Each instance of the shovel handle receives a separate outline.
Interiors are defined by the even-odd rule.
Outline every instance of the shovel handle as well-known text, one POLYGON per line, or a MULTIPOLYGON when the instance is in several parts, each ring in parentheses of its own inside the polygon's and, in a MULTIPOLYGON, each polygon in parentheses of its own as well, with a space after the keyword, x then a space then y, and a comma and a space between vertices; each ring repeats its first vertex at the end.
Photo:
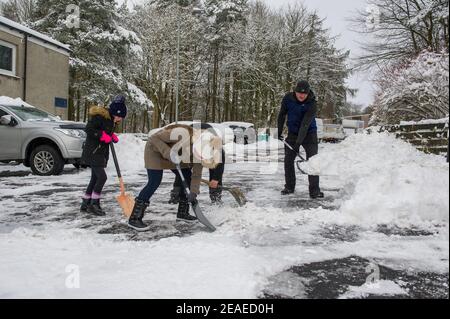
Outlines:
POLYGON ((122 195, 126 194, 125 193, 125 188, 123 179, 118 161, 116 152, 113 143, 111 143, 110 146, 113 157, 113 158, 120 184, 120 190, 122 195))
POLYGON ((125 193, 125 187, 124 182, 122 177, 119 177, 120 187, 121 194, 124 195, 125 193))
POLYGON ((288 141, 284 140, 283 139, 283 143, 292 151, 296 153, 297 157, 298 157, 304 162, 306 162, 306 160, 301 156, 299 152, 295 151, 291 145, 286 142, 288 141))
POLYGON ((117 174, 120 180, 122 177, 122 176, 118 161, 117 156, 114 145, 113 143, 110 143, 110 146, 111 152, 113 156, 114 163, 117 171, 117 174))
POLYGON ((183 187, 185 188, 186 194, 187 195, 189 196, 191 192, 190 193, 189 185, 188 185, 184 176, 182 172, 181 166, 180 164, 176 164, 176 167, 182 181, 183 187))
POLYGON ((202 179, 201 181, 203 181, 201 182, 208 186, 210 186, 210 182, 206 180, 202 179))

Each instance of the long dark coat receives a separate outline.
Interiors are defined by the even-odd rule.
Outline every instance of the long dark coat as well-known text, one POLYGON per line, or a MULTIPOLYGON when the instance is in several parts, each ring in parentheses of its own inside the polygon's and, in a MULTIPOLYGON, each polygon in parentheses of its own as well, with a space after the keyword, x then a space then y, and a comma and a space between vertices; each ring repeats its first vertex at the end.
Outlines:
POLYGON ((101 167, 106 168, 109 160, 109 145, 102 142, 100 140, 103 131, 110 135, 114 132, 114 122, 110 115, 108 108, 98 107, 92 107, 89 112, 90 118, 85 130, 87 137, 83 150, 82 159, 82 164, 91 167, 101 167))

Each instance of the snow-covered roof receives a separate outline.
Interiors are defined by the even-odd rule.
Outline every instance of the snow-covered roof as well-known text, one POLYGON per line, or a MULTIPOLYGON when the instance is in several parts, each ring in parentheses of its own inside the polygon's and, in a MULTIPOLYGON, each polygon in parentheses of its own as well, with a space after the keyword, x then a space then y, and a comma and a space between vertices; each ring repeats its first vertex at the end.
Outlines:
POLYGON ((14 99, 10 97, 4 96, 0 96, 0 105, 3 106, 14 106, 21 107, 21 106, 34 108, 33 106, 23 101, 22 99, 18 98, 14 99))
POLYGON ((429 125, 438 124, 445 124, 449 123, 449 117, 445 117, 447 118, 437 119, 432 119, 422 120, 417 122, 413 121, 403 121, 399 124, 402 126, 417 125, 426 125, 431 124, 429 125))
POLYGON ((70 46, 62 43, 48 36, 38 32, 11 20, 6 18, 2 16, 0 16, 0 25, 2 25, 8 28, 13 29, 21 33, 25 33, 33 37, 50 44, 54 45, 59 48, 69 51, 71 51, 70 46))

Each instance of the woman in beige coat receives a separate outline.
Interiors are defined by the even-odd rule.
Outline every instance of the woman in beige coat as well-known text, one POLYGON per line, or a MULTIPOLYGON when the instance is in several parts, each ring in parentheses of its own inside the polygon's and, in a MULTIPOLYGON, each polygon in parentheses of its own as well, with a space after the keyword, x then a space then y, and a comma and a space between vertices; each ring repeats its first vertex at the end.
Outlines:
POLYGON ((189 214, 189 203, 195 203, 197 194, 199 194, 203 167, 210 169, 214 169, 221 161, 221 154, 222 140, 211 132, 205 130, 195 129, 187 125, 171 125, 164 128, 150 136, 145 149, 145 164, 148 175, 148 183, 138 196, 131 216, 128 223, 128 226, 138 231, 146 231, 150 228, 142 221, 146 210, 150 203, 150 199, 159 187, 162 181, 164 170, 172 170, 179 178, 179 173, 176 166, 177 162, 181 167, 183 176, 190 187, 191 193, 188 197, 184 189, 180 189, 180 201, 177 216, 177 221, 191 222, 195 222, 197 219, 189 214))

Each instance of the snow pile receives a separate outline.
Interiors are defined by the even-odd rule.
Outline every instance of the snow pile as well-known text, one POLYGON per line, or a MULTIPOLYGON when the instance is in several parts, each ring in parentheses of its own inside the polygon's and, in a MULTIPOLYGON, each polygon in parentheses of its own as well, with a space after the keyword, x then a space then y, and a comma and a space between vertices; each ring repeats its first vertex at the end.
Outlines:
POLYGON ((424 221, 437 222, 449 222, 449 165, 442 156, 430 155, 420 152, 411 145, 387 133, 377 133, 369 135, 361 134, 352 136, 339 145, 325 149, 308 163, 302 166, 309 174, 334 175, 342 181, 344 186, 342 192, 343 200, 340 209, 341 213, 350 216, 358 223, 420 223, 424 221))
POLYGON ((0 96, 0 105, 9 106, 15 106, 19 107, 24 106, 34 108, 33 106, 23 101, 22 99, 18 98, 13 99, 13 98, 6 96, 0 96))
MULTIPOLYGON (((118 159, 119 164, 122 172, 129 174, 136 173, 143 171, 145 172, 145 165, 144 160, 145 146, 146 142, 132 134, 120 134, 119 137, 119 143, 115 144, 115 147, 118 159)), ((113 173, 114 175, 116 171, 111 157, 111 162, 108 166, 108 173, 113 173)))
POLYGON ((389 296, 408 295, 408 293, 396 283, 392 281, 383 280, 373 283, 367 283, 360 287, 349 287, 349 291, 340 297, 339 299, 361 299, 370 297, 371 295, 380 296, 389 296))

